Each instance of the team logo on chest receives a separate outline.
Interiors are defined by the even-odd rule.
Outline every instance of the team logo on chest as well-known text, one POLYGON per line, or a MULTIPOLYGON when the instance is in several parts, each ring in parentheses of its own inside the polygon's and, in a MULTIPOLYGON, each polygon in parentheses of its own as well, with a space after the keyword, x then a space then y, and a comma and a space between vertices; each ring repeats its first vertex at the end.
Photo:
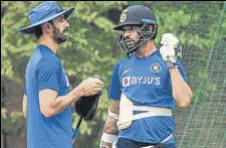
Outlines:
POLYGON ((150 69, 151 71, 151 72, 155 73, 159 73, 161 69, 160 65, 157 63, 153 63, 155 64, 152 64, 150 69))

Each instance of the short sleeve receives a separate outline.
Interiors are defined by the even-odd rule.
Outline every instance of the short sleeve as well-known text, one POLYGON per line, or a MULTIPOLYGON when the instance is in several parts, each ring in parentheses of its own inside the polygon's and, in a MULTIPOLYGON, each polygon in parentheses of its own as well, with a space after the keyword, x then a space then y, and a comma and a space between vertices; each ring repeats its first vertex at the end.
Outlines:
POLYGON ((46 89, 51 89, 55 90, 59 92, 59 83, 61 71, 60 72, 61 66, 60 62, 56 61, 46 60, 41 60, 38 65, 38 70, 37 74, 38 80, 38 91, 40 91, 46 89))
MULTIPOLYGON (((183 66, 181 62, 180 61, 180 60, 175 61, 177 62, 178 68, 180 73, 184 80, 184 81, 188 82, 187 75, 183 66)), ((169 82, 170 88, 172 88, 172 84, 171 77, 169 77, 169 82)))
POLYGON ((115 100, 119 100, 120 98, 121 93, 120 84, 119 77, 118 72, 119 74, 118 70, 119 72, 119 63, 116 63, 113 68, 112 73, 111 81, 110 85, 109 94, 109 98, 115 100))

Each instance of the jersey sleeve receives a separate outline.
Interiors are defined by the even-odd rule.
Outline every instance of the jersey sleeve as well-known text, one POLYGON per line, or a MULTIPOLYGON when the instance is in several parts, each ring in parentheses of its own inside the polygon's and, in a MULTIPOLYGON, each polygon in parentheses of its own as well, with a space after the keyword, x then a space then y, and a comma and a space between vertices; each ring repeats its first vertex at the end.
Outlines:
POLYGON ((60 72, 61 67, 60 62, 56 61, 44 60, 42 60, 39 62, 37 75, 38 79, 38 91, 40 91, 46 89, 51 89, 55 90, 59 92, 59 83, 61 71, 60 72))
POLYGON ((115 100, 119 100, 120 98, 121 92, 121 88, 119 78, 119 74, 118 76, 119 72, 119 63, 116 63, 113 68, 112 73, 111 81, 110 85, 109 94, 109 98, 115 100))
MULTIPOLYGON (((185 82, 188 82, 187 75, 183 66, 180 60, 177 59, 176 63, 177 63, 179 71, 181 75, 185 82)), ((169 83, 171 90, 172 88, 172 81, 170 75, 169 77, 169 83)))

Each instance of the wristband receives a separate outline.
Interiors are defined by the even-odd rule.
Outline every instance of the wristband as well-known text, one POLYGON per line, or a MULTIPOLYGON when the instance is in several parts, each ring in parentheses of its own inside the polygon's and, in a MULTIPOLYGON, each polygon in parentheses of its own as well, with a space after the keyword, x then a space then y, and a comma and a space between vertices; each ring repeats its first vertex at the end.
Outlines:
POLYGON ((113 142, 117 141, 118 137, 117 135, 113 135, 105 133, 103 133, 101 140, 102 141, 109 143, 115 143, 113 142))

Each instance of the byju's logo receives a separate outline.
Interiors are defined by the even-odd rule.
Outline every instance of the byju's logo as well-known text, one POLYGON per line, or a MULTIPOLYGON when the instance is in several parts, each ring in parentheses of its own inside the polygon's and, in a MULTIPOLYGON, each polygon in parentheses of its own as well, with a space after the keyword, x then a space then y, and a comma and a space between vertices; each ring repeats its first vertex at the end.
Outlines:
POLYGON ((126 77, 122 79, 122 83, 123 87, 126 87, 130 85, 130 77, 126 77))
POLYGON ((161 84, 161 80, 160 77, 143 76, 135 77, 137 76, 134 76, 130 77, 124 77, 122 80, 122 85, 123 87, 127 87, 133 85, 159 85, 161 84))

